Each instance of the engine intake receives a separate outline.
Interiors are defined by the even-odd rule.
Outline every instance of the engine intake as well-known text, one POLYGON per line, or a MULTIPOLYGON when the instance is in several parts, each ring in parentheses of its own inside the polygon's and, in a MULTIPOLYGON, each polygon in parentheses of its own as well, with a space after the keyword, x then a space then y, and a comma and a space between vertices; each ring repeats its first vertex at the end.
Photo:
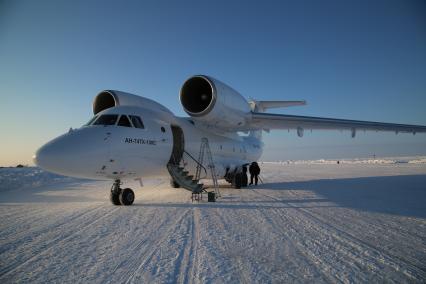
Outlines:
POLYGON ((104 90, 98 94, 95 98, 93 102, 93 113, 96 114, 106 109, 118 106, 130 106, 146 108, 152 111, 157 111, 165 113, 172 114, 167 108, 160 104, 154 101, 147 98, 124 92, 120 91, 110 90, 104 90))
POLYGON ((206 78, 202 76, 196 76, 187 80, 184 84, 181 89, 180 96, 181 102, 183 106, 187 113, 193 116, 201 116, 206 114, 211 111, 214 106, 216 98, 216 93, 214 89, 214 85, 206 78))
POLYGON ((96 114, 103 110, 119 105, 118 100, 113 91, 102 91, 96 96, 94 101, 93 104, 93 113, 96 114))
POLYGON ((180 91, 180 101, 185 111, 196 120, 201 121, 211 126, 222 128, 231 128, 244 125, 248 114, 251 110, 247 101, 240 94, 230 87, 214 78, 202 75, 198 75, 192 77, 185 81, 180 91))

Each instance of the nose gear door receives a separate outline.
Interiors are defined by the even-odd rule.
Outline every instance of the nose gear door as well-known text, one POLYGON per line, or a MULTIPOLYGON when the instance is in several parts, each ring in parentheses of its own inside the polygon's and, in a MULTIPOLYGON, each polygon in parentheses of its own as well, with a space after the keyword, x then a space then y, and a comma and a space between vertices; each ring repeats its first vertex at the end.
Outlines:
POLYGON ((110 170, 111 168, 111 164, 114 160, 111 156, 111 147, 112 133, 109 131, 105 131, 101 144, 99 147, 103 147, 107 151, 105 152, 106 156, 105 157, 99 166, 99 170, 98 170, 97 174, 104 176, 107 174, 111 174, 110 170))

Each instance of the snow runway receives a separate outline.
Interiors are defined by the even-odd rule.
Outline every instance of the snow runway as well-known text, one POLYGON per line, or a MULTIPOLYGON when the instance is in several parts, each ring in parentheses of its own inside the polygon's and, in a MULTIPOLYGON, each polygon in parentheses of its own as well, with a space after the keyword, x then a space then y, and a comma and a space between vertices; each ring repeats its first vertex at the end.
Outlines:
POLYGON ((184 190, 169 188, 167 179, 146 181, 144 189, 133 185, 137 198, 133 207, 115 207, 109 204, 108 193, 109 183, 62 178, 32 169, 0 169, 0 282, 86 282, 105 283, 178 282, 182 283, 219 282, 425 282, 426 276, 426 163, 345 163, 341 164, 315 163, 262 164, 262 174, 265 184, 240 190, 231 189, 225 186, 221 190, 223 197, 216 203, 190 203, 190 193, 184 190), (11 180, 26 181, 14 189, 11 180))

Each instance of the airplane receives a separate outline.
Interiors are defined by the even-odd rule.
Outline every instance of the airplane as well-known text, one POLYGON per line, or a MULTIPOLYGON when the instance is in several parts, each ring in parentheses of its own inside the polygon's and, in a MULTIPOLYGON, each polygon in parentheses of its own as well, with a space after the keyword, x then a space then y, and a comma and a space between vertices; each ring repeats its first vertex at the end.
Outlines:
POLYGON ((33 158, 35 164, 48 171, 67 176, 100 180, 111 180, 113 184, 110 191, 110 199, 113 205, 131 205, 134 201, 135 195, 132 189, 120 187, 124 181, 170 175, 172 187, 184 187, 196 194, 205 191, 200 179, 224 179, 237 189, 247 185, 246 166, 260 158, 264 145, 261 132, 275 129, 296 130, 297 136, 302 137, 305 129, 348 130, 354 138, 357 131, 387 131, 416 134, 426 131, 426 126, 291 115, 267 113, 268 109, 306 105, 306 101, 267 101, 247 100, 231 87, 210 76, 196 75, 186 80, 180 90, 180 103, 189 117, 177 117, 167 108, 154 100, 120 91, 106 90, 99 93, 93 100, 93 116, 88 123, 77 129, 73 129, 47 143, 37 150, 33 158))

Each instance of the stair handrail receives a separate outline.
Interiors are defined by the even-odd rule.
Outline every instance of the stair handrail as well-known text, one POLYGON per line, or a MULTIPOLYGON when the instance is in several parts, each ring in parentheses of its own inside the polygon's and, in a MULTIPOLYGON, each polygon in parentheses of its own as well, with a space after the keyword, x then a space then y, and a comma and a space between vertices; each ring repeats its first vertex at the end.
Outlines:
POLYGON ((206 151, 208 161, 210 170, 212 176, 214 191, 217 197, 221 196, 219 189, 219 187, 216 174, 215 166, 212 155, 208 139, 207 137, 203 137, 200 149, 200 156, 204 156, 204 151, 206 151))
MULTIPOLYGON (((202 168, 203 168, 204 172, 205 172, 205 176, 201 178, 200 176, 200 179, 208 177, 207 176, 207 169, 197 160, 189 153, 185 150, 184 149, 184 154, 186 154, 198 165, 202 168)), ((184 159, 182 155, 182 159, 184 162, 184 159)))

